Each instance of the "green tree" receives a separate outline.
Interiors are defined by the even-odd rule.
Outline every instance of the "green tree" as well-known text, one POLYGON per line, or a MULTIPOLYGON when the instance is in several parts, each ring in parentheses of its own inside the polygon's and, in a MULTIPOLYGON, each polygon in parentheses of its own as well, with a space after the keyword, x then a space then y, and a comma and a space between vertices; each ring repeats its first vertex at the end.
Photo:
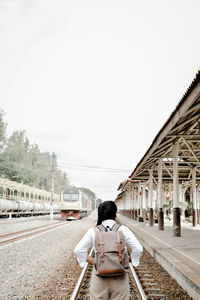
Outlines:
MULTIPOLYGON (((52 156, 47 152, 41 152, 37 144, 31 144, 24 130, 16 131, 10 136, 8 140, 6 138, 6 125, 3 120, 4 113, 0 109, 0 175, 9 179, 42 189, 49 191, 51 191, 52 181, 52 156)), ((75 191, 81 190, 83 192, 92 200, 92 206, 94 210, 95 204, 95 194, 90 190, 84 187, 78 188, 75 186, 70 184, 67 174, 63 172, 55 165, 54 176, 54 189, 55 193, 62 194, 62 192, 69 189, 75 191)))
POLYGON ((0 109, 0 153, 1 153, 5 145, 6 141, 6 128, 7 124, 3 121, 3 118, 5 114, 4 114, 3 110, 0 109))
POLYGON ((98 207, 103 201, 99 198, 97 199, 96 200, 96 208, 98 208, 98 207))
POLYGON ((95 197, 96 197, 95 193, 90 190, 90 189, 83 187, 79 187, 78 189, 80 190, 88 196, 91 200, 91 206, 92 210, 95 210, 95 197))
POLYGON ((57 169, 56 168, 55 175, 55 192, 59 194, 61 194, 66 190, 70 188, 70 185, 68 177, 66 173, 64 171, 64 174, 61 170, 57 169))
POLYGON ((25 137, 25 131, 15 131, 8 140, 8 141, 3 152, 1 157, 1 161, 4 166, 1 170, 1 172, 3 171, 6 176, 7 177, 12 180, 17 180, 15 181, 26 183, 30 181, 29 178, 29 174, 31 173, 31 169, 28 169, 29 166, 28 161, 29 141, 27 137, 25 137))

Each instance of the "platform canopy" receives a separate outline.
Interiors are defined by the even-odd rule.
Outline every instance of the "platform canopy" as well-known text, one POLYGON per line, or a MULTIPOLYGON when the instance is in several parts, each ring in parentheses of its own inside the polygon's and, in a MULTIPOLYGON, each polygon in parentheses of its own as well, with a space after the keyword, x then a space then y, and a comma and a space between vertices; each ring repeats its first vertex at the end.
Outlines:
POLYGON ((168 183, 173 182, 173 158, 172 147, 174 143, 178 143, 179 147, 178 160, 178 171, 179 181, 182 183, 191 181, 192 169, 196 168, 196 181, 200 180, 200 70, 181 100, 153 141, 151 145, 145 154, 139 162, 127 180, 123 181, 117 190, 124 190, 135 181, 139 180, 144 182, 148 180, 150 175, 150 171, 152 168, 152 172, 154 183, 157 184, 158 174, 158 162, 162 161, 162 177, 163 183, 168 183))

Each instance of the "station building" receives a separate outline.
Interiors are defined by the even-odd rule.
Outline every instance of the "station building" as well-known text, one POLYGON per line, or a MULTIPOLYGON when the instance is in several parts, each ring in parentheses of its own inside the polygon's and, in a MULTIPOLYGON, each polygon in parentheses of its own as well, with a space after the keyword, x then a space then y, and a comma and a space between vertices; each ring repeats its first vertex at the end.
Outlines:
POLYGON ((151 145, 130 175, 129 178, 120 183, 118 189, 119 193, 115 201, 119 208, 120 213, 123 215, 140 222, 149 222, 149 226, 154 226, 156 221, 158 224, 158 230, 164 230, 164 223, 165 217, 173 219, 173 236, 181 236, 181 221, 186 219, 192 222, 194 228, 200 221, 199 211, 200 209, 200 70, 179 103, 157 135, 151 145))

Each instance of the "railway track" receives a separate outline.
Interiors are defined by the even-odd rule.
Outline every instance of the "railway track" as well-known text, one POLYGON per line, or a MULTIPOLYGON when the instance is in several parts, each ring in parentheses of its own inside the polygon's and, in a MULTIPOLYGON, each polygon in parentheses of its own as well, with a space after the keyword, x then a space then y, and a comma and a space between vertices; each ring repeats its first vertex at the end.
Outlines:
MULTIPOLYGON (((79 278, 72 294, 70 300, 83 300, 87 299, 88 300, 90 296, 89 297, 90 282, 93 266, 90 264, 86 263, 85 267, 83 269, 79 278)), ((129 269, 128 273, 129 279, 130 289, 131 295, 130 299, 148 300, 147 299, 147 298, 144 291, 139 279, 131 263, 129 265, 129 269)), ((89 255, 93 255, 93 249, 92 249, 89 255)))
MULTIPOLYGON (((128 275, 129 279, 130 291, 130 300, 155 300, 159 299, 160 300, 169 299, 167 295, 163 292, 163 288, 158 283, 155 276, 148 269, 147 264, 141 263, 139 267, 135 268, 129 263, 128 275)), ((89 300, 90 296, 89 297, 90 283, 93 266, 87 263, 86 264, 79 278, 72 294, 70 300, 89 300)))
POLYGON ((65 223, 57 222, 53 224, 48 224, 31 228, 23 230, 16 232, 9 233, 1 235, 0 236, 0 246, 17 241, 31 236, 36 235, 40 233, 48 231, 55 228, 63 226, 68 225, 68 222, 67 224, 65 223))
POLYGON ((168 299, 168 297, 164 292, 164 290, 162 286, 157 282, 156 277, 157 275, 154 272, 152 272, 151 266, 148 266, 148 264, 141 262, 139 266, 136 268, 134 270, 141 285, 143 289, 145 296, 146 294, 146 299, 151 300, 160 299, 168 299))

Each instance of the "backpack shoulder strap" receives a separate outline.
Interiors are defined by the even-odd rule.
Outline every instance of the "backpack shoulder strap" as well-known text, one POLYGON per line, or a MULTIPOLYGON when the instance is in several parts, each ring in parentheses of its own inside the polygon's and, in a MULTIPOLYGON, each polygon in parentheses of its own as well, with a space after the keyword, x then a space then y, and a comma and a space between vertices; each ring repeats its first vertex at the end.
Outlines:
MULTIPOLYGON (((116 224, 115 223, 111 229, 111 231, 118 231, 121 226, 122 225, 116 224)), ((106 229, 102 224, 95 227, 99 230, 97 231, 106 231, 106 229)))
POLYGON ((111 230, 114 231, 118 231, 121 226, 122 225, 116 224, 114 224, 111 230))
POLYGON ((98 229, 96 230, 102 231, 106 231, 106 229, 103 225, 99 225, 95 227, 98 229))

